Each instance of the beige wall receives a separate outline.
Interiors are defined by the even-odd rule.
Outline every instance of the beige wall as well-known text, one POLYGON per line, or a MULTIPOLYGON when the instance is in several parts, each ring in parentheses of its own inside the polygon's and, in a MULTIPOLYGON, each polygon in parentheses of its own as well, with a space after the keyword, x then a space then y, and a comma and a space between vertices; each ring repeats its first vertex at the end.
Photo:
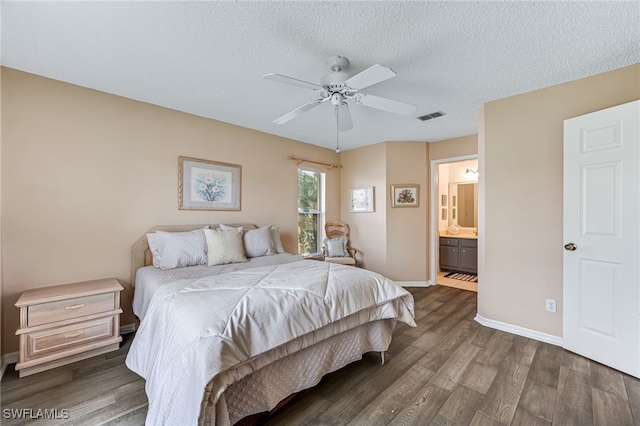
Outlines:
POLYGON ((386 173, 387 185, 385 196, 387 212, 387 225, 386 229, 387 247, 387 268, 383 273, 393 280, 402 281, 418 281, 423 282, 428 280, 428 252, 429 234, 428 230, 429 216, 429 200, 427 142, 387 142, 386 173), (419 207, 392 207, 390 197, 390 186, 399 184, 419 184, 419 207))
MULTIPOLYGON (((379 272, 386 270, 387 261, 386 254, 386 220, 387 215, 386 202, 386 144, 377 144, 360 148, 341 152, 341 187, 342 201, 341 220, 348 224, 350 228, 350 244, 361 253, 363 261, 363 267, 379 272), (374 186, 375 211, 370 213, 349 213, 349 188, 367 187, 374 186)), ((331 220, 331 216, 326 219, 331 220)))
POLYGON ((437 142, 428 143, 428 155, 430 161, 469 155, 474 155, 478 153, 478 135, 471 135, 437 142))
MULTIPOLYGON (((2 172, 2 103, 1 101, 2 97, 2 85, 0 84, 0 357, 5 353, 3 349, 4 345, 3 344, 4 326, 3 311, 2 307, 3 303, 3 285, 2 262, 2 227, 1 216, 2 194, 2 178, 1 180, 2 172)), ((2 78, 2 66, 0 60, 0 82, 2 78)))
POLYGON ((481 162, 481 204, 485 209, 480 225, 481 244, 479 296, 479 314, 488 319, 499 321, 562 337, 562 312, 563 176, 563 120, 627 102, 640 99, 640 63, 628 67, 509 98, 487 103, 481 111, 481 162), (545 312, 546 298, 558 300, 558 313, 545 312))
MULTIPOLYGON (((163 224, 188 224, 230 222, 250 222, 260 225, 272 224, 281 227, 284 246, 290 252, 297 251, 297 167, 287 156, 292 155, 329 163, 339 163, 341 157, 331 150, 87 89, 5 68, 2 72, 2 203, 1 207, 3 283, 3 353, 17 351, 18 310, 13 305, 24 289, 111 276, 118 278, 124 287, 122 324, 132 323, 130 275, 131 245, 152 226, 163 224), (177 207, 177 168, 180 155, 242 165, 242 212, 203 211, 180 211, 177 207)), ((327 171, 327 217, 340 217, 340 170, 327 171)))
POLYGON ((386 142, 378 144, 342 152, 342 220, 350 225, 352 245, 362 253, 364 266, 397 281, 426 281, 428 270, 428 244, 427 225, 428 221, 427 150, 427 142, 386 142), (391 208, 390 189, 391 184, 420 184, 420 197, 419 206, 415 208, 391 208), (375 186, 375 213, 349 213, 348 189, 362 186, 375 186))

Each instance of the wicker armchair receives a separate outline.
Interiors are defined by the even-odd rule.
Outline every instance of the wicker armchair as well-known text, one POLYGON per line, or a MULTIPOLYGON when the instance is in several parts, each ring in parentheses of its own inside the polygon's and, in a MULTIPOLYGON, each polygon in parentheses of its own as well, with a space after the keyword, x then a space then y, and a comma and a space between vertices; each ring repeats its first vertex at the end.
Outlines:
POLYGON ((355 266, 356 262, 357 250, 349 246, 349 225, 340 221, 330 221, 325 224, 325 238, 322 249, 323 261, 355 266))

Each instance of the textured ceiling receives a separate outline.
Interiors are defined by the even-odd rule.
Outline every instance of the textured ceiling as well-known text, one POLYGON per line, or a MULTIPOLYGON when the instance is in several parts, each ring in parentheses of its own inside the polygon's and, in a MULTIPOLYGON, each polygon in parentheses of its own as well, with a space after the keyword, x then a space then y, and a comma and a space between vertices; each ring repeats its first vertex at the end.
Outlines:
POLYGON ((417 110, 411 118, 350 104, 354 128, 339 135, 342 150, 385 141, 435 141, 477 133, 477 108, 485 102, 533 90, 640 62, 640 2, 390 2, 9 2, 1 2, 1 58, 4 66, 94 89, 334 149, 336 140, 335 118, 328 102, 284 125, 271 124, 274 119, 317 97, 314 91, 265 80, 261 76, 273 72, 316 83, 328 72, 327 59, 334 54, 348 57, 351 66, 346 70, 351 76, 377 63, 392 68, 399 75, 363 91, 417 105, 417 110), (447 115, 424 123, 414 117, 441 110, 447 115))

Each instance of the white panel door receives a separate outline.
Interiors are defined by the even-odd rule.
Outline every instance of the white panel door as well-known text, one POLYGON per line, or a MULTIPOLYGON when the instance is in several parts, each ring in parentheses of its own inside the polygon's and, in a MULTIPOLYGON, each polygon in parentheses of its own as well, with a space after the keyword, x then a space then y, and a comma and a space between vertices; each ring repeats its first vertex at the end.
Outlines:
POLYGON ((636 101, 564 121, 564 208, 563 345, 566 349, 640 378, 640 101, 636 101))

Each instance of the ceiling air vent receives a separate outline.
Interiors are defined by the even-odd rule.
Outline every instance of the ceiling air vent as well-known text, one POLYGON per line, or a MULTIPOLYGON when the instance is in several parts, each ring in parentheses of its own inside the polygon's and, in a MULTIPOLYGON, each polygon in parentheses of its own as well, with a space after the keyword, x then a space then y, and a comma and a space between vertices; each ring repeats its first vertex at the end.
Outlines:
POLYGON ((441 111, 439 111, 432 113, 428 114, 418 117, 417 118, 422 121, 425 121, 440 117, 446 115, 445 113, 441 111))

